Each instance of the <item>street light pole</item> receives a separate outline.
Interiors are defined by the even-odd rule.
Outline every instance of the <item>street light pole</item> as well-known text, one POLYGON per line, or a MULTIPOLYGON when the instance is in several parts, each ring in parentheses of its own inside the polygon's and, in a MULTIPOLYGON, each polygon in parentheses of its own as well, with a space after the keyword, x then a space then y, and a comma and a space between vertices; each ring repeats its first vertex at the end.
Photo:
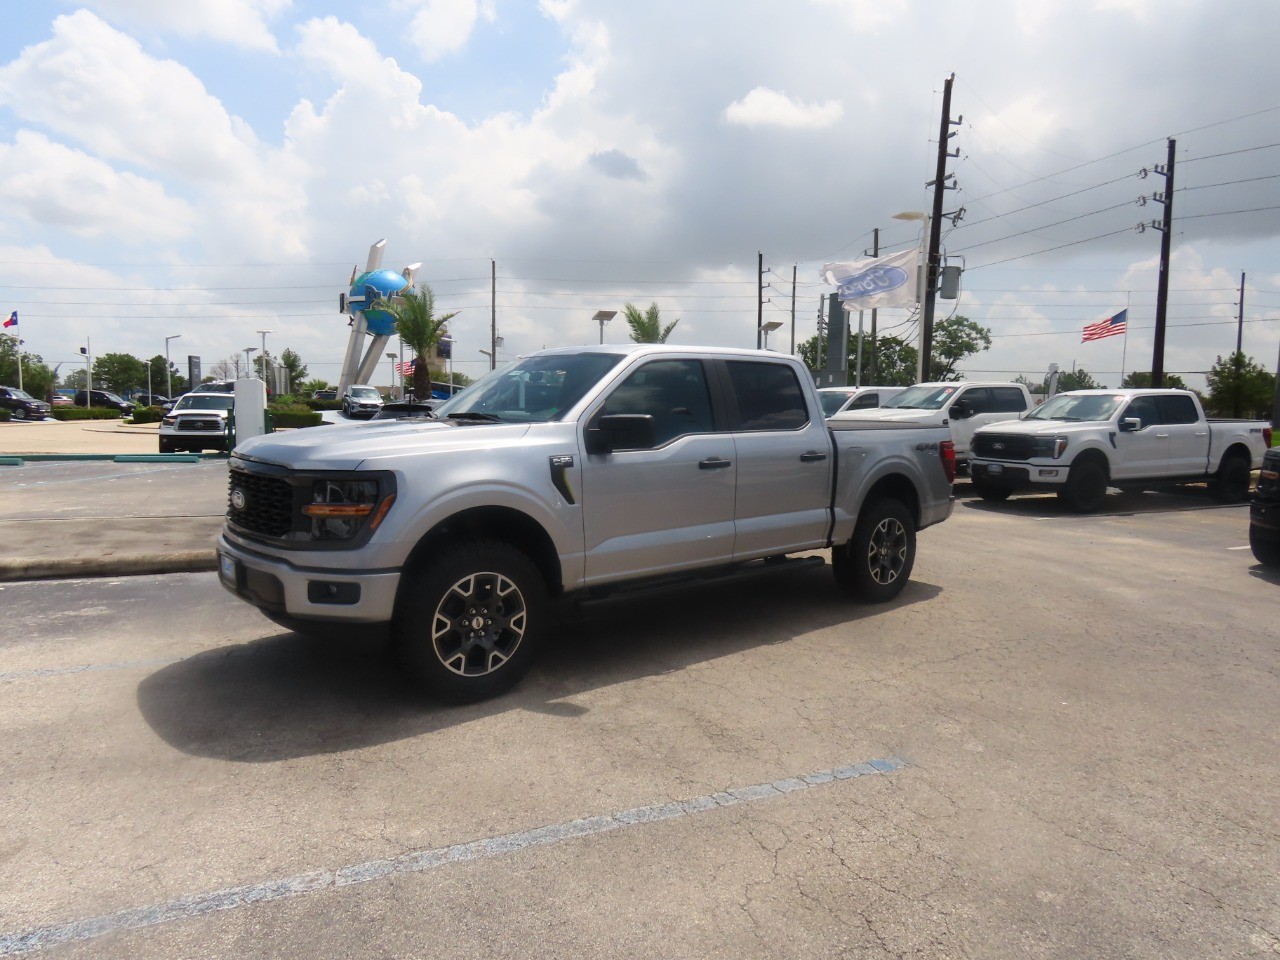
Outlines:
POLYGON ((599 310, 593 315, 593 320, 599 323, 600 329, 599 343, 603 345, 604 339, 604 327, 617 313, 617 311, 603 310, 599 310))
POLYGON ((388 352, 384 355, 391 361, 392 371, 392 375, 389 387, 389 392, 394 396, 396 365, 397 354, 393 352, 388 352))
MULTIPOLYGON (((169 344, 171 340, 181 338, 182 335, 165 336, 166 381, 166 397, 172 401, 172 391, 170 367, 171 367, 169 356, 169 344)), ((190 387, 194 389, 195 385, 191 383, 190 387)))
MULTIPOLYGON (((922 248, 924 252, 923 263, 917 274, 917 300, 920 305, 920 320, 919 343, 916 376, 916 383, 925 382, 925 372, 928 368, 925 357, 926 341, 925 306, 930 296, 929 272, 930 256, 928 250, 931 239, 931 219, 929 214, 916 211, 908 211, 892 215, 893 219, 907 221, 922 221, 922 248)), ((932 318, 932 310, 929 314, 930 323, 932 318)))
POLYGON ((260 334, 262 338, 261 354, 260 361, 261 378, 265 382, 267 381, 266 372, 266 364, 267 356, 265 342, 266 335, 275 331, 267 330, 255 331, 260 334))
POLYGON ((252 372, 250 356, 252 352, 257 352, 258 348, 249 347, 244 349, 243 351, 245 355, 245 377, 246 379, 250 377, 252 372))

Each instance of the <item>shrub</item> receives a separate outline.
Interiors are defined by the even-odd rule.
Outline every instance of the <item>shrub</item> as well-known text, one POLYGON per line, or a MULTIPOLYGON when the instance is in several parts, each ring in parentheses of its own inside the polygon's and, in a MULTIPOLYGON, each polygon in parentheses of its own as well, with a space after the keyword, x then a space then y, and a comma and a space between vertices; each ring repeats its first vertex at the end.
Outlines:
POLYGON ((296 406, 283 409, 271 408, 270 413, 271 419, 275 428, 299 428, 316 426, 323 423, 323 418, 320 413, 296 406))
POLYGON ((9 410, 5 409, 0 409, 0 422, 8 422, 11 418, 11 414, 9 410))
POLYGON ((161 407, 151 406, 153 407, 140 407, 135 409, 132 420, 136 424, 154 423, 159 421, 163 417, 164 413, 161 407))
POLYGON ((55 419, 63 421, 76 420, 121 420, 121 413, 117 409, 96 407, 91 408, 75 407, 53 408, 50 415, 55 419))
POLYGON ((304 401, 306 406, 313 410, 319 411, 324 410, 340 410, 342 406, 341 400, 322 400, 308 399, 304 401))

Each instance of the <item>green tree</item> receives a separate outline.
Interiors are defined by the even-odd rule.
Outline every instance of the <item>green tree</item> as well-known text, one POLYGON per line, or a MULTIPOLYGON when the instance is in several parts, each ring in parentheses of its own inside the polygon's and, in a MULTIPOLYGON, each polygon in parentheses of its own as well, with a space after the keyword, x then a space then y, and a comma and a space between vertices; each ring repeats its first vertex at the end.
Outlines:
POLYGON ((308 368, 302 361, 300 356, 291 349, 287 348, 281 352, 279 363, 285 367, 288 373, 288 393, 295 393, 300 390, 308 374, 308 368))
POLYGON ((330 384, 324 379, 317 378, 303 381, 297 389, 297 394, 305 398, 311 397, 316 391, 320 390, 331 389, 330 384))
POLYGON ((150 384, 151 392, 161 394, 171 391, 174 396, 179 396, 187 390, 187 379, 180 374, 177 365, 169 362, 166 366, 166 361, 164 355, 156 355, 149 359, 145 365, 150 371, 150 384))
POLYGON ((661 322, 659 307, 655 302, 643 313, 631 303, 625 305, 624 316, 629 327, 631 340, 637 343, 666 343, 669 336, 679 322, 679 318, 664 327, 661 322))
POLYGON ((1269 418, 1276 389, 1276 377, 1266 372, 1252 357, 1246 357, 1243 352, 1235 352, 1225 359, 1220 354, 1206 378, 1209 391, 1205 403, 1208 413, 1213 416, 1269 418))
MULTIPOLYGON (((1150 388, 1152 383, 1152 376, 1150 371, 1135 371, 1126 375, 1120 384, 1121 388, 1150 388)), ((1188 389, 1187 385, 1178 375, 1166 373, 1163 376, 1163 386, 1169 388, 1188 389)))
POLYGON ((955 315, 935 323, 928 377, 929 382, 951 381, 961 379, 955 370, 956 366, 972 355, 988 350, 991 345, 991 335, 988 329, 962 315, 955 315))
MULTIPOLYGON (((1079 367, 1074 370, 1060 372, 1058 382, 1058 392, 1063 392, 1075 390, 1096 389, 1106 389, 1106 385, 1100 384, 1083 367, 1079 367)), ((1045 385, 1047 388, 1048 380, 1046 377, 1045 385)))
POLYGON ((431 394, 428 356, 445 332, 444 325, 458 313, 453 312, 440 316, 436 316, 434 295, 429 286, 420 283, 415 291, 411 286, 391 300, 379 300, 375 308, 385 310, 395 318, 397 331, 406 346, 410 348, 414 359, 413 386, 414 397, 429 398, 431 394))
POLYGON ((93 381, 95 386, 121 394, 146 386, 147 366, 142 361, 132 355, 121 353, 106 353, 94 359, 93 368, 93 381))
MULTIPOLYGON (((20 357, 22 374, 21 379, 23 389, 32 396, 44 400, 49 400, 56 378, 54 372, 43 361, 41 356, 22 350, 20 357)), ((0 384, 17 387, 19 381, 18 370, 20 343, 13 337, 0 335, 0 384)))

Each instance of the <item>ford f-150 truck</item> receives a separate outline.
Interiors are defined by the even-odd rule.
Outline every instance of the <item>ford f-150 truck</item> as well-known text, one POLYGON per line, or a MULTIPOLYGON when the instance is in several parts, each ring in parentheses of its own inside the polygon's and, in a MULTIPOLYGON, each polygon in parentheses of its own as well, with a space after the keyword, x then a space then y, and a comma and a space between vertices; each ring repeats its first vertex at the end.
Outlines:
POLYGON ((550 598, 595 598, 616 590, 823 560, 820 556, 790 560, 785 555, 830 548, 835 579, 847 592, 872 602, 892 599, 906 584, 915 558, 916 532, 950 516, 954 450, 945 427, 867 423, 827 424, 808 370, 795 358, 757 351, 634 345, 547 349, 500 368, 433 409, 434 419, 379 420, 341 428, 323 427, 253 438, 236 447, 230 462, 229 510, 218 546, 221 582, 278 623, 304 634, 331 624, 389 624, 392 641, 423 686, 440 699, 464 702, 494 695, 514 684, 529 666, 549 625, 550 598))
POLYGON ((1248 496, 1252 470, 1260 466, 1272 432, 1266 421, 1207 420, 1198 398, 1192 391, 1168 389, 1076 390, 1054 396, 1021 420, 984 427, 975 432, 970 468, 974 490, 986 500, 1002 500, 1018 489, 1055 490, 1071 510, 1088 513, 1101 507, 1108 487, 1135 489, 1208 481, 1210 491, 1220 502, 1237 503, 1248 496))

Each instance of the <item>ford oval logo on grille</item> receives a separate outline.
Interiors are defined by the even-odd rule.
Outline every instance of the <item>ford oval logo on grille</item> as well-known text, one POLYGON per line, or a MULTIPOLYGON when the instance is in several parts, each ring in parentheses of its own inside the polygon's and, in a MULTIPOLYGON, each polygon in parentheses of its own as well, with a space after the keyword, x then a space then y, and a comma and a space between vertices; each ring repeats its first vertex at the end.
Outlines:
POLYGON ((247 498, 242 488, 235 488, 231 493, 230 498, 231 506, 238 511, 243 511, 247 502, 247 498))
POLYGON ((997 451, 1006 449, 1004 443, 997 442, 993 444, 993 449, 997 451))

